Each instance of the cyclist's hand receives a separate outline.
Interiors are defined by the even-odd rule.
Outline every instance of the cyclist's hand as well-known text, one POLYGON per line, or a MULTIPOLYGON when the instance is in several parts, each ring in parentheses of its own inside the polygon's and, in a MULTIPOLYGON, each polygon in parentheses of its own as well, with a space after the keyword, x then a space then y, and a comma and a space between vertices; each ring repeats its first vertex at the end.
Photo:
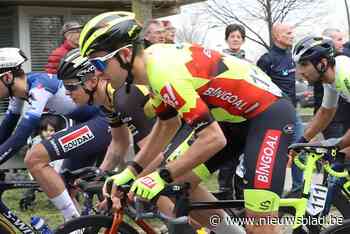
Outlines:
POLYGON ((145 176, 140 178, 135 181, 132 186, 130 191, 137 195, 138 196, 147 200, 151 200, 161 192, 164 188, 167 183, 161 178, 158 171, 157 171, 145 176))
POLYGON ((109 197, 111 195, 115 192, 116 187, 127 184, 128 183, 133 181, 136 177, 131 170, 127 167, 120 173, 107 178, 103 187, 103 194, 105 197, 109 197), (112 185, 112 188, 110 189, 107 188, 109 183, 110 184, 112 185))
POLYGON ((118 191, 118 186, 124 185, 131 182, 135 180, 136 177, 131 170, 127 167, 120 173, 112 176, 107 179, 103 187, 103 194, 105 198, 109 198, 112 200, 113 204, 113 208, 118 209, 116 208, 120 207, 120 202, 119 197, 120 199, 123 194, 122 193, 118 191))

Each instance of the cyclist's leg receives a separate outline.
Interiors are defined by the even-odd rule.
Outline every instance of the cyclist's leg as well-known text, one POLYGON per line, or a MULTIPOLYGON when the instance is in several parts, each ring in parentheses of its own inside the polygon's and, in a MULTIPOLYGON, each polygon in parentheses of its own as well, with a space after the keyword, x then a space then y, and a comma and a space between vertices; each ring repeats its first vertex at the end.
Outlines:
POLYGON ((288 146, 291 142, 294 129, 295 117, 295 109, 288 100, 282 99, 276 102, 263 113, 254 119, 250 121, 250 125, 245 150, 245 156, 244 160, 246 170, 245 177, 248 181, 247 188, 244 193, 246 212, 246 216, 253 218, 265 225, 247 225, 247 233, 278 233, 280 228, 276 225, 266 225, 269 221, 269 219, 278 217, 279 197, 283 191, 286 165, 288 160, 287 153, 288 146))
POLYGON ((43 190, 54 204, 64 215, 65 219, 69 219, 73 216, 78 215, 76 209, 65 187, 64 183, 59 175, 48 163, 55 160, 66 158, 71 158, 74 160, 75 156, 83 155, 86 157, 93 157, 104 149, 107 149, 111 138, 107 121, 102 117, 97 117, 85 123, 77 125, 65 131, 56 133, 50 141, 45 141, 33 147, 27 154, 25 158, 25 162, 29 170, 43 190))

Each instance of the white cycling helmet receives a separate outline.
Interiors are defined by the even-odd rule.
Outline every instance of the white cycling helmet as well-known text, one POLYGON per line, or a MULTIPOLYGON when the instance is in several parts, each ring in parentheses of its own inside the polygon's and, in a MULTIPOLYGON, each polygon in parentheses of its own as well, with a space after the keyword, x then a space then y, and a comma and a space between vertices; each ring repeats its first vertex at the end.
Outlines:
POLYGON ((11 70, 11 68, 15 68, 19 66, 27 60, 27 58, 23 52, 20 49, 12 47, 7 47, 3 48, 0 48, 0 70, 11 70))

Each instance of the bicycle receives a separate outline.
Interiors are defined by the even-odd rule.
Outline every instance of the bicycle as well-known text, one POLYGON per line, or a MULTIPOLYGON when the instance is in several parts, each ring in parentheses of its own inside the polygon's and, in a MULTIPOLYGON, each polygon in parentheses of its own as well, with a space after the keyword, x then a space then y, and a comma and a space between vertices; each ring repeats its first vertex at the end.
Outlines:
POLYGON ((331 226, 322 231, 320 234, 346 234, 350 233, 350 219, 346 220, 342 223, 343 224, 337 225, 339 224, 331 226))
MULTIPOLYGON (((35 234, 35 232, 30 225, 26 224, 25 222, 15 215, 15 213, 4 204, 2 200, 3 198, 3 194, 6 190, 27 188, 34 189, 38 189, 39 185, 35 182, 28 180, 11 180, 7 181, 3 180, 0 180, 0 234, 16 234, 16 230, 21 233, 30 234, 35 234)), ((0 172, 1 175, 4 175, 10 171, 7 169, 1 169, 0 172)))
MULTIPOLYGON (((157 217, 165 222, 170 223, 174 227, 169 229, 169 234, 178 233, 183 233, 175 227, 188 222, 188 215, 190 211, 194 210, 244 208, 244 200, 232 200, 209 202, 191 202, 189 199, 189 183, 183 184, 172 184, 167 186, 161 193, 161 195, 175 198, 175 208, 174 210, 175 218, 166 216, 156 209, 146 212, 142 212, 136 209, 133 211, 127 200, 126 195, 121 200, 123 209, 121 209, 111 216, 111 215, 79 217, 68 222, 63 225, 56 230, 56 234, 66 234, 71 232, 81 230, 84 234, 93 233, 106 233, 113 234, 117 233, 130 234, 138 233, 134 228, 130 229, 130 225, 123 222, 122 218, 125 212, 132 216, 134 214, 134 221, 139 222, 143 219, 153 218, 157 217), (93 227, 95 232, 89 232, 93 227)), ((312 178, 314 170, 316 167, 316 162, 323 160, 324 169, 329 175, 341 178, 348 178, 349 174, 348 171, 337 172, 332 169, 331 164, 340 157, 335 147, 327 147, 315 144, 294 144, 289 148, 300 151, 305 151, 307 155, 305 164, 300 162, 299 166, 303 168, 304 172, 304 182, 301 198, 284 198, 280 199, 280 210, 284 207, 293 207, 295 210, 295 217, 293 221, 293 233, 306 233, 303 227, 303 219, 306 213, 309 200, 314 203, 313 198, 321 195, 315 192, 323 191, 323 196, 319 198, 324 204, 310 203, 318 207, 317 212, 320 213, 324 209, 325 195, 324 190, 312 189, 312 178)), ((299 156, 295 156, 295 161, 299 161, 299 156)), ((147 232, 145 233, 155 233, 151 231, 147 232)), ((127 190, 123 190, 125 195, 127 190)), ((135 207, 140 207, 136 203, 135 207)), ((238 216, 231 218, 240 218, 238 216)))
MULTIPOLYGON (((317 143, 313 144, 308 143, 306 144, 295 144, 290 146, 290 148, 299 151, 298 157, 295 157, 293 161, 297 167, 304 171, 304 177, 307 176, 306 182, 311 178, 308 170, 306 173, 305 170, 308 166, 301 161, 299 155, 308 154, 309 158, 312 162, 313 170, 316 170, 316 168, 320 162, 324 169, 324 177, 319 187, 314 186, 312 191, 317 191, 323 193, 324 197, 323 204, 317 202, 308 206, 306 210, 305 217, 309 220, 326 220, 330 212, 332 206, 337 209, 344 219, 350 218, 350 177, 347 170, 344 169, 349 167, 344 162, 345 155, 340 155, 335 147, 327 147, 321 146, 317 143), (312 209, 312 207, 317 207, 317 209, 312 209), (322 160, 326 162, 321 163, 322 160)), ((326 223, 322 222, 322 225, 313 223, 302 226, 305 230, 301 233, 320 233, 326 223)), ((284 207, 280 209, 280 213, 294 214, 289 207, 284 207)), ((305 196, 309 196, 303 190, 302 194, 300 191, 291 195, 290 197, 305 196)), ((318 199, 318 194, 313 195, 318 199)))
MULTIPOLYGON (((36 233, 29 224, 26 224, 25 222, 15 215, 15 213, 4 204, 3 200, 3 195, 5 191, 12 189, 31 189, 35 190, 40 191, 40 187, 35 181, 22 179, 20 180, 5 180, 6 174, 12 171, 9 169, 0 169, 0 234, 15 234, 17 231, 21 233, 32 234, 36 233)), ((84 195, 83 208, 82 210, 87 214, 97 214, 100 212, 93 208, 93 198, 96 196, 102 198, 101 189, 100 189, 103 184, 103 179, 100 180, 101 174, 98 168, 94 167, 88 167, 80 169, 73 171, 67 170, 63 171, 62 176, 67 183, 68 186, 73 186, 80 189, 84 195), (78 183, 74 184, 77 179, 83 179, 78 183), (94 183, 87 183, 91 181, 94 181, 94 183)), ((17 168, 16 171, 27 170, 24 168, 17 168)), ((20 205, 25 205, 21 203, 29 202, 27 201, 21 200, 20 205)), ((107 176, 109 175, 102 175, 107 176)))

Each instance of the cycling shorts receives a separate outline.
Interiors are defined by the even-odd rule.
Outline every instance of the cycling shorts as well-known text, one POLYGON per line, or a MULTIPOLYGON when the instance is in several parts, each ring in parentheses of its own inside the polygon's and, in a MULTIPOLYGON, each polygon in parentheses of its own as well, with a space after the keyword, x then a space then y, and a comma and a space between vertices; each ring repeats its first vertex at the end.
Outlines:
POLYGON ((42 143, 48 152, 52 162, 59 159, 66 159, 62 168, 66 167, 72 170, 93 165, 97 160, 102 161, 111 140, 111 134, 109 125, 107 119, 102 116, 97 116, 86 122, 78 124, 64 131, 57 132, 50 140, 43 140, 42 143))
POLYGON ((288 147, 292 142, 296 115, 294 107, 289 100, 282 98, 277 101, 266 110, 254 118, 239 124, 222 123, 221 126, 227 139, 227 146, 214 156, 204 163, 211 174, 218 169, 229 160, 234 160, 234 156, 244 152, 244 159, 245 173, 244 178, 247 183, 245 188, 249 189, 264 189, 269 190, 281 195, 283 191, 286 167, 288 160, 288 147))

